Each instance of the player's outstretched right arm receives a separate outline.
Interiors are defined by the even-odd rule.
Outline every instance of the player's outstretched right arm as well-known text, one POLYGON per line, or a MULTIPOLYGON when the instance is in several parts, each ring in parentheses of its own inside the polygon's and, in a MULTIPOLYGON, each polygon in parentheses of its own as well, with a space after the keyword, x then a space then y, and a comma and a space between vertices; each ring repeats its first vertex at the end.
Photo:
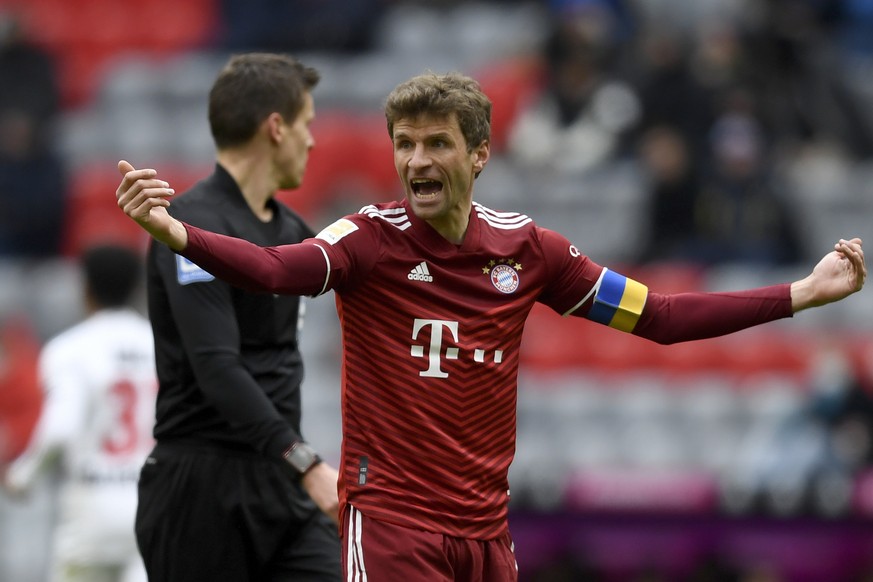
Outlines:
POLYGON ((157 178, 157 172, 153 169, 135 169, 128 161, 122 160, 118 162, 118 169, 123 178, 116 192, 117 204, 129 217, 135 221, 155 239, 165 244, 175 251, 184 250, 188 240, 187 232, 183 224, 169 215, 166 209, 170 204, 168 198, 175 193, 168 183, 157 178))

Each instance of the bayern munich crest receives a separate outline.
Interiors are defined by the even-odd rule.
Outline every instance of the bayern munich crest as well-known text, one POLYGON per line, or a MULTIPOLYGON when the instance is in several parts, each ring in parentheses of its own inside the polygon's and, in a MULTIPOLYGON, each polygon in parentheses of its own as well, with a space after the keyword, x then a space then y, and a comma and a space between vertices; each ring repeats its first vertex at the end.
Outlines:
POLYGON ((519 273, 522 269, 521 264, 511 259, 502 259, 500 260, 491 260, 487 266, 483 268, 483 273, 489 276, 491 282, 496 289, 501 292, 507 294, 515 292, 519 288, 520 278, 519 273))

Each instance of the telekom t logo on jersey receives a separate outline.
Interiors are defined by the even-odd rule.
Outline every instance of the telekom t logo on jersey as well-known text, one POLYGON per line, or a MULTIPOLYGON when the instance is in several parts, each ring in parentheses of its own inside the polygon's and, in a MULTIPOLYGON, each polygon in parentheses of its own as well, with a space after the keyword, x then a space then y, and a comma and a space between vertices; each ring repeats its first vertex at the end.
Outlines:
MULTIPOLYGON (((442 359, 455 360, 459 358, 459 347, 447 347, 443 351, 443 330, 447 329, 450 333, 453 340, 458 342, 458 321, 453 321, 415 318, 413 327, 412 340, 418 340, 420 335, 427 342, 427 331, 422 331, 426 328, 430 328, 429 346, 425 346, 412 344, 410 354, 414 357, 428 357, 428 369, 419 372, 420 376, 427 377, 444 378, 448 377, 448 373, 444 372, 440 367, 442 359)), ((485 359, 485 350, 475 349, 473 356, 475 362, 483 363, 485 359)), ((502 350, 494 350, 494 362, 499 364, 502 360, 502 350)))

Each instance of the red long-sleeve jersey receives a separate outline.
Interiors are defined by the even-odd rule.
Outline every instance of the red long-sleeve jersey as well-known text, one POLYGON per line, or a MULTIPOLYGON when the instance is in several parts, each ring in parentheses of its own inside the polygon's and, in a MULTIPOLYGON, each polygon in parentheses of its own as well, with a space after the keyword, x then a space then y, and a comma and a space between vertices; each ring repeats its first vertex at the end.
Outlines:
POLYGON ((358 214, 347 216, 301 244, 266 249, 189 227, 189 243, 183 254, 205 269, 240 286, 268 291, 314 295, 334 289, 342 330, 343 351, 341 505, 349 503, 374 518, 422 530, 475 539, 492 539, 507 530, 508 470, 515 450, 517 374, 524 321, 535 302, 542 302, 561 314, 578 316, 663 343, 713 337, 792 314, 788 284, 735 293, 660 295, 648 292, 645 286, 593 262, 560 234, 538 227, 526 215, 494 211, 475 203, 463 244, 453 245, 412 213, 405 201, 364 207, 358 214))

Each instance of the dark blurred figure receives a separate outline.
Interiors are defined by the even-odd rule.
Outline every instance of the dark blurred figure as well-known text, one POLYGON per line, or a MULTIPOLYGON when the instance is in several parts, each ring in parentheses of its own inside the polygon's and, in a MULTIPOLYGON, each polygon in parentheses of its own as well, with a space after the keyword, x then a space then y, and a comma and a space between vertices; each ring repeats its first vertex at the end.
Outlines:
POLYGON ((667 125, 656 125, 647 130, 641 137, 639 147, 639 156, 648 190, 648 240, 643 246, 640 262, 682 260, 687 254, 688 244, 693 244, 695 229, 695 203, 701 187, 699 175, 693 159, 687 136, 680 128, 667 125))
POLYGON ((869 69, 873 61, 873 3, 868 0, 766 0, 759 3, 759 16, 745 34, 745 44, 749 53, 753 55, 754 83, 761 102, 762 117, 769 131, 790 142, 835 140, 845 145, 848 151, 857 158, 873 156, 873 119, 866 104, 873 86, 869 81, 869 69))
POLYGON ((568 173, 582 173, 615 159, 627 151, 632 133, 639 120, 640 102, 635 90, 621 78, 617 65, 627 25, 623 13, 615 6, 623 3, 604 0, 576 0, 565 2, 554 2, 550 33, 542 50, 542 58, 545 68, 545 83, 542 91, 527 108, 520 112, 510 132, 508 150, 513 160, 527 168, 568 173))
POLYGON ((859 360, 857 364, 844 347, 838 344, 830 345, 824 340, 811 369, 810 380, 811 397, 808 410, 809 417, 823 427, 828 434, 827 457, 823 464, 823 469, 832 469, 844 474, 854 475, 866 468, 873 467, 873 379, 870 375, 873 364, 859 360))
POLYGON ((687 249, 689 259, 708 264, 744 262, 768 267, 792 265, 805 258, 794 209, 770 162, 769 142, 755 111, 752 96, 742 89, 737 89, 725 96, 722 111, 709 132, 710 161, 705 170, 702 187, 695 204, 695 244, 687 249))
POLYGON ((223 30, 223 48, 232 51, 246 51, 255 50, 277 52, 321 51, 351 53, 365 52, 372 49, 375 29, 386 9, 387 0, 220 0, 223 30))
POLYGON ((652 30, 645 33, 639 40, 639 52, 635 82, 640 98, 642 111, 640 125, 643 134, 653 128, 667 126, 679 132, 679 139, 691 146, 688 153, 693 157, 692 164, 698 164, 698 152, 704 150, 706 133, 713 123, 714 113, 710 94, 692 71, 689 63, 691 47, 689 41, 677 33, 673 33, 668 30, 652 30))
POLYGON ((649 185, 649 241, 641 253, 641 261, 672 260, 697 263, 706 266, 723 263, 745 263, 766 266, 792 265, 805 257, 792 205, 770 165, 767 138, 754 112, 750 96, 738 88, 726 98, 724 107, 707 134, 707 153, 699 157, 693 156, 693 145, 680 127, 656 126, 643 133, 640 140, 639 158, 649 185))
POLYGON ((781 420, 772 441, 766 444, 768 451, 760 482, 768 492, 767 508, 783 513, 790 512, 832 517, 842 516, 851 512, 856 479, 864 474, 873 464, 873 392, 868 385, 865 371, 861 369, 861 362, 854 362, 852 354, 843 340, 824 335, 817 338, 817 344, 809 363, 807 401, 798 409, 781 420))
POLYGON ((60 94, 55 64, 49 54, 27 40, 14 14, 0 10, 0 135, 0 256, 43 258, 59 253, 62 231, 66 183, 63 164, 53 145, 53 134, 60 110, 60 94))

